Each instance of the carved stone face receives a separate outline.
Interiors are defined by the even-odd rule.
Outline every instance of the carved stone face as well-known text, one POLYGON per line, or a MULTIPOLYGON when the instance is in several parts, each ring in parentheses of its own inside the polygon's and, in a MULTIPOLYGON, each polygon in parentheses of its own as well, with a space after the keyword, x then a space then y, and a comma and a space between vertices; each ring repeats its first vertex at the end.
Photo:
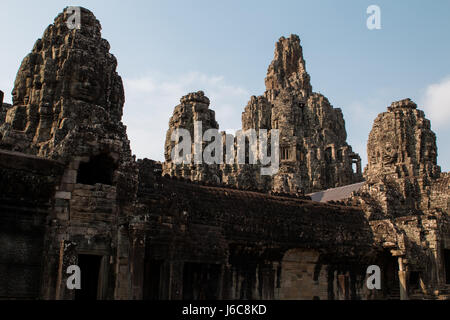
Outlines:
POLYGON ((396 149, 390 141, 386 142, 383 150, 382 159, 383 164, 386 165, 392 164, 396 162, 398 155, 398 153, 396 149))
POLYGON ((424 154, 424 160, 427 161, 435 161, 435 160, 437 156, 435 147, 432 143, 428 142, 425 147, 424 154))
POLYGON ((82 100, 87 102, 92 103, 98 102, 102 89, 100 83, 97 79, 97 75, 93 73, 87 67, 83 67, 75 70, 72 75, 69 88, 71 97, 78 100, 82 100))
POLYGON ((378 151, 374 148, 372 149, 371 150, 371 154, 370 152, 369 158, 370 164, 374 164, 373 165, 377 163, 379 156, 379 151, 378 151))

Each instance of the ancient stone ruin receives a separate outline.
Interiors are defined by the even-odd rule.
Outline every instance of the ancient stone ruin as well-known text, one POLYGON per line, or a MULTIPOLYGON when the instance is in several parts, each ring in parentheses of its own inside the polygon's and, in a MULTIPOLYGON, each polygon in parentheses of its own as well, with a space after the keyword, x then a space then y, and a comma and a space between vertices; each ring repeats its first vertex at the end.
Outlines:
POLYGON ((121 121, 124 101, 123 86, 107 41, 101 38, 100 24, 89 10, 81 8, 81 29, 68 29, 65 22, 68 14, 66 10, 58 15, 22 62, 14 85, 12 105, 5 104, 1 93, 0 139, 0 299, 297 299, 448 299, 450 295, 450 223, 448 215, 450 175, 439 171, 435 136, 423 112, 409 99, 394 103, 376 119, 368 141, 368 165, 362 175, 359 157, 347 143, 343 111, 332 107, 327 98, 312 91, 298 36, 283 37, 276 43, 275 56, 267 71, 265 95, 251 98, 242 115, 242 130, 280 129, 280 171, 272 177, 259 175, 261 164, 174 164, 170 156, 176 142, 170 139, 175 128, 184 128, 193 134, 195 121, 202 121, 202 132, 219 127, 207 97, 200 91, 182 97, 170 120, 165 145, 165 163, 147 159, 136 160, 132 155, 125 127, 121 121), (72 290, 66 286, 69 265, 78 265, 82 271, 81 290, 72 290), (381 289, 371 289, 366 284, 369 265, 378 265, 381 271, 381 289))
MULTIPOLYGON (((216 171, 220 176, 218 180, 232 186, 257 190, 301 194, 342 186, 362 181, 361 159, 346 142, 347 137, 343 115, 341 109, 335 109, 323 95, 313 92, 306 69, 299 37, 293 34, 287 39, 283 37, 276 44, 274 61, 269 66, 265 82, 267 91, 260 97, 251 97, 242 115, 242 130, 280 129, 280 157, 281 163, 279 173, 269 179, 260 176, 257 168, 246 165, 235 164, 222 166, 222 170, 216 171)), ((216 124, 213 112, 208 108, 209 102, 194 112, 183 101, 188 98, 183 97, 182 104, 176 107, 170 122, 165 145, 167 166, 164 167, 164 174, 179 176, 193 180, 209 181, 201 175, 188 175, 180 173, 187 170, 187 165, 182 166, 171 163, 170 154, 174 144, 171 140, 171 134, 174 128, 183 126, 193 131, 193 122, 197 119, 205 119, 205 130, 210 127, 210 119, 216 124)))
MULTIPOLYGON (((366 183, 350 198, 349 203, 363 209, 373 229, 376 242, 394 257, 398 257, 398 264, 400 268, 399 277, 401 282, 410 285, 409 294, 421 293, 430 296, 437 293, 447 292, 448 288, 439 284, 449 282, 450 277, 448 261, 449 220, 448 211, 450 182, 448 173, 442 173, 437 163, 437 150, 435 133, 431 130, 430 120, 426 119, 423 111, 417 109, 417 105, 409 99, 393 102, 386 112, 382 113, 376 118, 370 134, 367 148, 368 156, 368 164, 364 173, 366 183)), ((403 296, 408 296, 407 290, 403 290, 403 296)))

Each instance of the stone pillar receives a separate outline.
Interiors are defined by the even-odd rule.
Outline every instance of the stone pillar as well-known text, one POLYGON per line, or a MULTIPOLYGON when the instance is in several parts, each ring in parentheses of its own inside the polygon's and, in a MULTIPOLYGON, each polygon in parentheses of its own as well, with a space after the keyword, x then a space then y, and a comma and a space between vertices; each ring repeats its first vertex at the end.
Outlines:
POLYGON ((432 263, 433 267, 435 270, 434 275, 435 273, 435 287, 439 287, 446 284, 445 263, 444 259, 442 255, 443 249, 439 241, 435 241, 435 249, 432 249, 432 255, 433 259, 432 263))
POLYGON ((343 161, 347 162, 348 161, 352 162, 351 161, 351 159, 349 160, 349 158, 348 147, 343 147, 342 150, 342 157, 343 161))
POLYGON ((136 300, 143 300, 144 269, 145 259, 145 232, 139 228, 135 224, 130 231, 131 236, 130 243, 130 248, 129 263, 130 267, 131 287, 131 299, 136 300))
POLYGON ((114 294, 114 300, 126 300, 130 299, 131 295, 131 284, 129 276, 129 272, 130 268, 129 264, 130 244, 130 239, 131 235, 128 229, 128 226, 120 225, 117 231, 117 243, 114 273, 115 277, 114 294))
POLYGON ((3 91, 0 90, 0 109, 2 107, 3 103, 4 95, 3 91))
POLYGON ((259 271, 260 273, 259 265, 257 265, 254 272, 255 276, 255 281, 256 282, 252 283, 252 295, 251 299, 254 300, 259 300, 260 298, 258 287, 259 287, 259 271))
POLYGON ((320 148, 315 148, 315 149, 317 153, 316 155, 317 159, 318 160, 322 160, 324 158, 323 155, 323 150, 320 148))
POLYGON ((420 289, 421 289, 423 294, 426 295, 428 294, 428 290, 426 285, 423 279, 423 275, 421 273, 419 280, 420 289))
POLYGON ((358 175, 362 175, 361 160, 362 159, 358 156, 356 164, 357 166, 357 173, 358 175))
POLYGON ((220 299, 223 300, 232 300, 233 298, 232 293, 233 295, 234 282, 233 271, 231 265, 227 264, 228 265, 223 265, 222 270, 222 281, 221 294, 220 299))
POLYGON ((339 300, 350 300, 349 280, 349 275, 347 271, 346 273, 337 275, 337 284, 339 296, 339 300))
POLYGON ((57 300, 73 300, 75 297, 75 290, 71 290, 67 289, 67 280, 70 274, 67 274, 67 270, 70 265, 78 265, 78 256, 75 243, 71 241, 67 240, 60 240, 60 260, 58 265, 57 284, 55 298, 57 300))
POLYGON ((170 300, 182 300, 183 294, 183 276, 184 262, 182 261, 171 261, 170 264, 171 273, 170 282, 170 300))
POLYGON ((219 283, 218 286, 219 286, 217 294, 217 299, 219 300, 223 299, 224 285, 225 270, 226 266, 222 264, 220 267, 219 283))
POLYGON ((399 269, 398 273, 399 277, 400 293, 400 300, 409 300, 408 294, 407 277, 407 271, 406 271, 403 263, 403 259, 402 257, 398 257, 398 261, 399 269))
POLYGON ((170 300, 171 286, 170 287, 171 281, 171 270, 172 266, 170 261, 166 260, 162 263, 161 270, 161 276, 160 274, 161 279, 160 298, 162 300, 170 300))

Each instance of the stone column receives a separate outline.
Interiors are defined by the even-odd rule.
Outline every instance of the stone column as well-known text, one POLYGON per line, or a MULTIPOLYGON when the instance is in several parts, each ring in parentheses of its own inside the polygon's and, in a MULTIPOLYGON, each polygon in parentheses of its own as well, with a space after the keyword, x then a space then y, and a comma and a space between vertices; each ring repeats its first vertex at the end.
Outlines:
POLYGON ((171 262, 167 260, 166 260, 162 263, 161 270, 161 276, 160 274, 161 279, 160 298, 162 300, 170 300, 171 294, 171 266, 171 262))
POLYGON ((0 90, 0 108, 2 108, 3 103, 4 95, 3 91, 0 90))
POLYGON ((361 158, 358 156, 356 164, 357 166, 357 174, 360 175, 362 174, 361 162, 361 158))
POLYGON ((223 300, 229 300, 233 299, 233 291, 234 285, 233 287, 234 282, 233 271, 231 265, 227 264, 222 266, 222 281, 221 294, 220 299, 223 300))
POLYGON ((400 300, 409 300, 408 294, 407 277, 407 272, 403 263, 403 259, 402 257, 398 257, 398 261, 399 269, 398 273, 399 277, 400 293, 400 300))
POLYGON ((219 286, 217 294, 217 299, 219 300, 223 299, 224 285, 225 270, 226 266, 222 264, 220 267, 219 283, 218 286, 219 286))
POLYGON ((76 243, 69 240, 60 240, 60 253, 57 278, 57 284, 55 298, 57 300, 73 300, 75 297, 75 290, 69 290, 67 287, 67 280, 69 276, 67 272, 68 267, 72 265, 78 265, 78 254, 76 248, 76 243))
POLYGON ((171 261, 170 264, 171 273, 170 282, 170 300, 182 300, 183 294, 183 276, 184 262, 182 261, 171 261))
POLYGON ((129 262, 130 266, 131 286, 131 299, 136 300, 143 300, 144 269, 145 259, 145 234, 144 230, 135 225, 131 226, 130 234, 131 236, 130 243, 130 249, 129 262))

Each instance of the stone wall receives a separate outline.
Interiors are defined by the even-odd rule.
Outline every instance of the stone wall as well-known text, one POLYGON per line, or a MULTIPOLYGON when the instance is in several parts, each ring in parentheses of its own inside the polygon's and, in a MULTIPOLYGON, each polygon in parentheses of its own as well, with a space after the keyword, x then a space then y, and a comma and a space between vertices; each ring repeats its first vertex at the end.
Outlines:
POLYGON ((43 159, 23 154, 0 150, 0 241, 1 245, 0 256, 0 299, 35 299, 40 297, 40 287, 42 279, 42 271, 46 262, 44 255, 46 249, 45 237, 50 214, 53 208, 55 187, 63 172, 63 165, 58 162, 43 159))
MULTIPOLYGON (((293 197, 272 196, 268 194, 195 184, 173 178, 160 177, 160 168, 158 164, 149 160, 139 161, 140 166, 137 216, 141 217, 135 227, 145 241, 145 247, 141 244, 138 249, 143 252, 139 256, 150 261, 160 261, 162 270, 178 270, 178 274, 183 274, 183 268, 192 263, 202 265, 215 265, 220 271, 218 275, 222 282, 217 298, 245 299, 290 298, 312 299, 317 296, 322 299, 335 298, 333 291, 334 271, 347 275, 347 298, 360 296, 357 288, 363 284, 365 268, 373 251, 370 228, 361 211, 356 208, 321 204, 293 197), (304 288, 291 279, 292 271, 289 266, 283 264, 285 253, 291 249, 307 252, 313 249, 315 258, 305 265, 304 288), (290 285, 300 289, 302 295, 292 295, 289 290, 290 285), (149 206, 153 211, 147 212, 149 206)), ((158 287, 159 298, 182 298, 184 277, 177 275, 172 278, 171 290, 158 287)))

